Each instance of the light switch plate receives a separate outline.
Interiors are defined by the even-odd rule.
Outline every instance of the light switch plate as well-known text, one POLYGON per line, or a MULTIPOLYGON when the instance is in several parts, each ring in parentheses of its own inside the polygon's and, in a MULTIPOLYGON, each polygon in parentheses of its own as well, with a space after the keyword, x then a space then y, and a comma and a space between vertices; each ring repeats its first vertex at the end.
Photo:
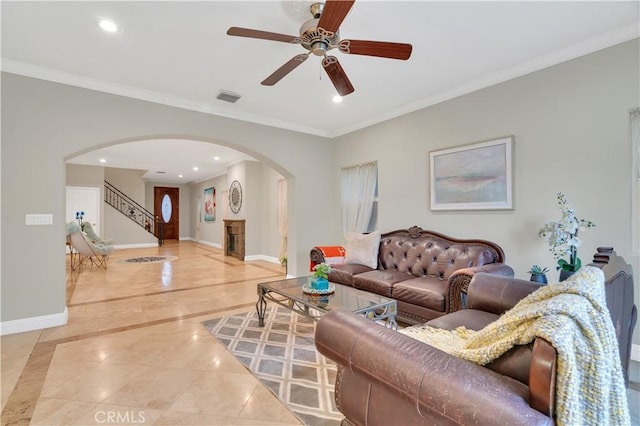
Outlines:
POLYGON ((25 214, 25 225, 53 225, 53 214, 25 214))

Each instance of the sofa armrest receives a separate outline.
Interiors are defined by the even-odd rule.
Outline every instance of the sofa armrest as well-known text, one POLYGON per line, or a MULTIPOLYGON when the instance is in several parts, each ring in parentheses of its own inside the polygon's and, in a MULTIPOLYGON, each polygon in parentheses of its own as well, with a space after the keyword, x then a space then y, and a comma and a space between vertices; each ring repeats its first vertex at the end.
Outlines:
POLYGON ((448 312, 454 312, 464 308, 466 304, 466 296, 470 282, 474 275, 481 272, 508 277, 514 277, 514 270, 508 265, 501 263, 491 263, 482 266, 463 268, 459 269, 453 272, 449 278, 449 307, 448 312))
POLYGON ((476 273, 470 281, 467 293, 467 308, 470 308, 492 313, 497 315, 501 315, 514 306, 522 299, 545 284, 538 283, 499 275, 484 273, 476 273))
POLYGON ((555 409, 556 359, 557 361, 557 353, 554 347, 547 340, 540 338, 536 338, 533 345, 532 360, 530 370, 529 384, 530 390, 530 405, 537 410, 551 417, 554 413, 555 409))
MULTIPOLYGON (((517 381, 470 362, 455 357, 407 336, 374 323, 360 315, 336 310, 325 315, 317 325, 315 340, 316 346, 320 353, 333 360, 355 375, 363 378, 382 392, 391 393, 407 403, 407 407, 396 407, 397 411, 412 410, 407 415, 418 419, 425 416, 447 419, 446 423, 456 422, 466 424, 472 421, 477 424, 492 424, 497 419, 506 424, 540 423, 549 425, 550 419, 528 405, 528 386, 517 381)), ((368 419, 374 424, 376 419, 368 419)))

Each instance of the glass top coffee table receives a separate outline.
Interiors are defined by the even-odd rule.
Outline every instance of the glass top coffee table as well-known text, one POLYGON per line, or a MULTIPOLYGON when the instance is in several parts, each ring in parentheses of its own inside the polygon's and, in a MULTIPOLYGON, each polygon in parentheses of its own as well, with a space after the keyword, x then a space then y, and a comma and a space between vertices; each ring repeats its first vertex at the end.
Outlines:
POLYGON ((321 295, 304 293, 303 287, 308 281, 309 277, 300 277, 296 278, 262 283, 257 284, 258 301, 256 307, 259 318, 259 326, 264 326, 264 319, 267 301, 273 302, 290 310, 317 321, 326 313, 334 309, 341 309, 348 310, 354 313, 361 314, 374 321, 385 321, 386 327, 397 328, 396 318, 397 306, 396 300, 353 288, 342 284, 330 283, 335 289, 334 293, 321 295))

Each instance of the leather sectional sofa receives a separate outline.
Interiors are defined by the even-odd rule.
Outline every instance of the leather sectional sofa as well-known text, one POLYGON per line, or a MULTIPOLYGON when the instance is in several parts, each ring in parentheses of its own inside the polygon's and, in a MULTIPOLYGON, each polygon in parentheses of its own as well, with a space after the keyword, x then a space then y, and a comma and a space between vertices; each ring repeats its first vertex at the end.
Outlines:
MULTIPOLYGON (((549 342, 539 337, 529 345, 516 346, 492 363, 481 366, 453 356, 396 331, 377 325, 361 316, 343 311, 331 311, 319 322, 315 336, 317 350, 338 364, 335 394, 336 405, 345 416, 343 424, 352 425, 401 424, 406 425, 527 424, 546 425, 555 423, 556 352, 549 342)), ((496 319, 527 295, 539 288, 540 284, 522 280, 487 274, 476 274, 468 288, 468 307, 427 322, 432 327, 454 330, 461 325, 477 331, 496 319)), ((607 304, 616 333, 623 372, 626 380, 633 332, 637 317, 637 310, 633 303, 633 281, 631 267, 610 249, 599 249, 592 264, 604 270, 607 304)))
MULTIPOLYGON (((410 324, 425 323, 423 322, 463 308, 464 297, 471 279, 476 273, 483 272, 507 276, 514 276, 514 270, 504 263, 505 257, 502 248, 493 242, 477 239, 458 239, 415 226, 408 229, 398 230, 382 234, 380 239, 376 269, 361 264, 349 263, 333 265, 333 270, 329 275, 329 281, 351 286, 397 300, 398 308, 397 320, 410 324)), ((313 248, 310 255, 312 265, 323 262, 324 258, 321 250, 313 248)), ((349 254, 347 246, 347 259, 349 254)))

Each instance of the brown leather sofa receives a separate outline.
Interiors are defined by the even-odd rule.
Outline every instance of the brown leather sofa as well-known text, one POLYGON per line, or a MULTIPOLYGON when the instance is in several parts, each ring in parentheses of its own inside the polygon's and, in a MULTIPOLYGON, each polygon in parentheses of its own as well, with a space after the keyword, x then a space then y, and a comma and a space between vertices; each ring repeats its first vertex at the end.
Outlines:
MULTIPOLYGON (((497 360, 484 367, 455 357, 395 331, 375 324, 361 316, 341 311, 331 311, 319 322, 316 332, 316 346, 321 353, 339 364, 335 392, 336 407, 345 415, 345 424, 378 425, 554 424, 554 406, 556 351, 548 342, 539 338, 529 345, 517 346, 497 360)), ((527 281, 487 274, 476 274, 468 287, 468 308, 428 321, 429 326, 451 329, 463 325, 471 329, 481 329, 541 285, 527 281)), ((638 312, 633 303, 633 282, 630 266, 610 249, 599 249, 593 264, 602 267, 605 273, 607 301, 618 339, 623 370, 626 378, 631 347, 631 339, 638 312)))
MULTIPOLYGON (((407 324, 418 324, 462 308, 465 294, 471 279, 476 273, 483 272, 507 276, 514 276, 513 269, 504 263, 505 257, 502 248, 493 242, 477 239, 458 239, 414 226, 405 230, 398 230, 382 234, 379 247, 377 269, 358 264, 345 264, 333 265, 333 270, 329 275, 329 281, 347 285, 397 300, 398 312, 397 319, 407 324)), ((324 262, 322 251, 314 247, 310 252, 311 265, 324 262)))

